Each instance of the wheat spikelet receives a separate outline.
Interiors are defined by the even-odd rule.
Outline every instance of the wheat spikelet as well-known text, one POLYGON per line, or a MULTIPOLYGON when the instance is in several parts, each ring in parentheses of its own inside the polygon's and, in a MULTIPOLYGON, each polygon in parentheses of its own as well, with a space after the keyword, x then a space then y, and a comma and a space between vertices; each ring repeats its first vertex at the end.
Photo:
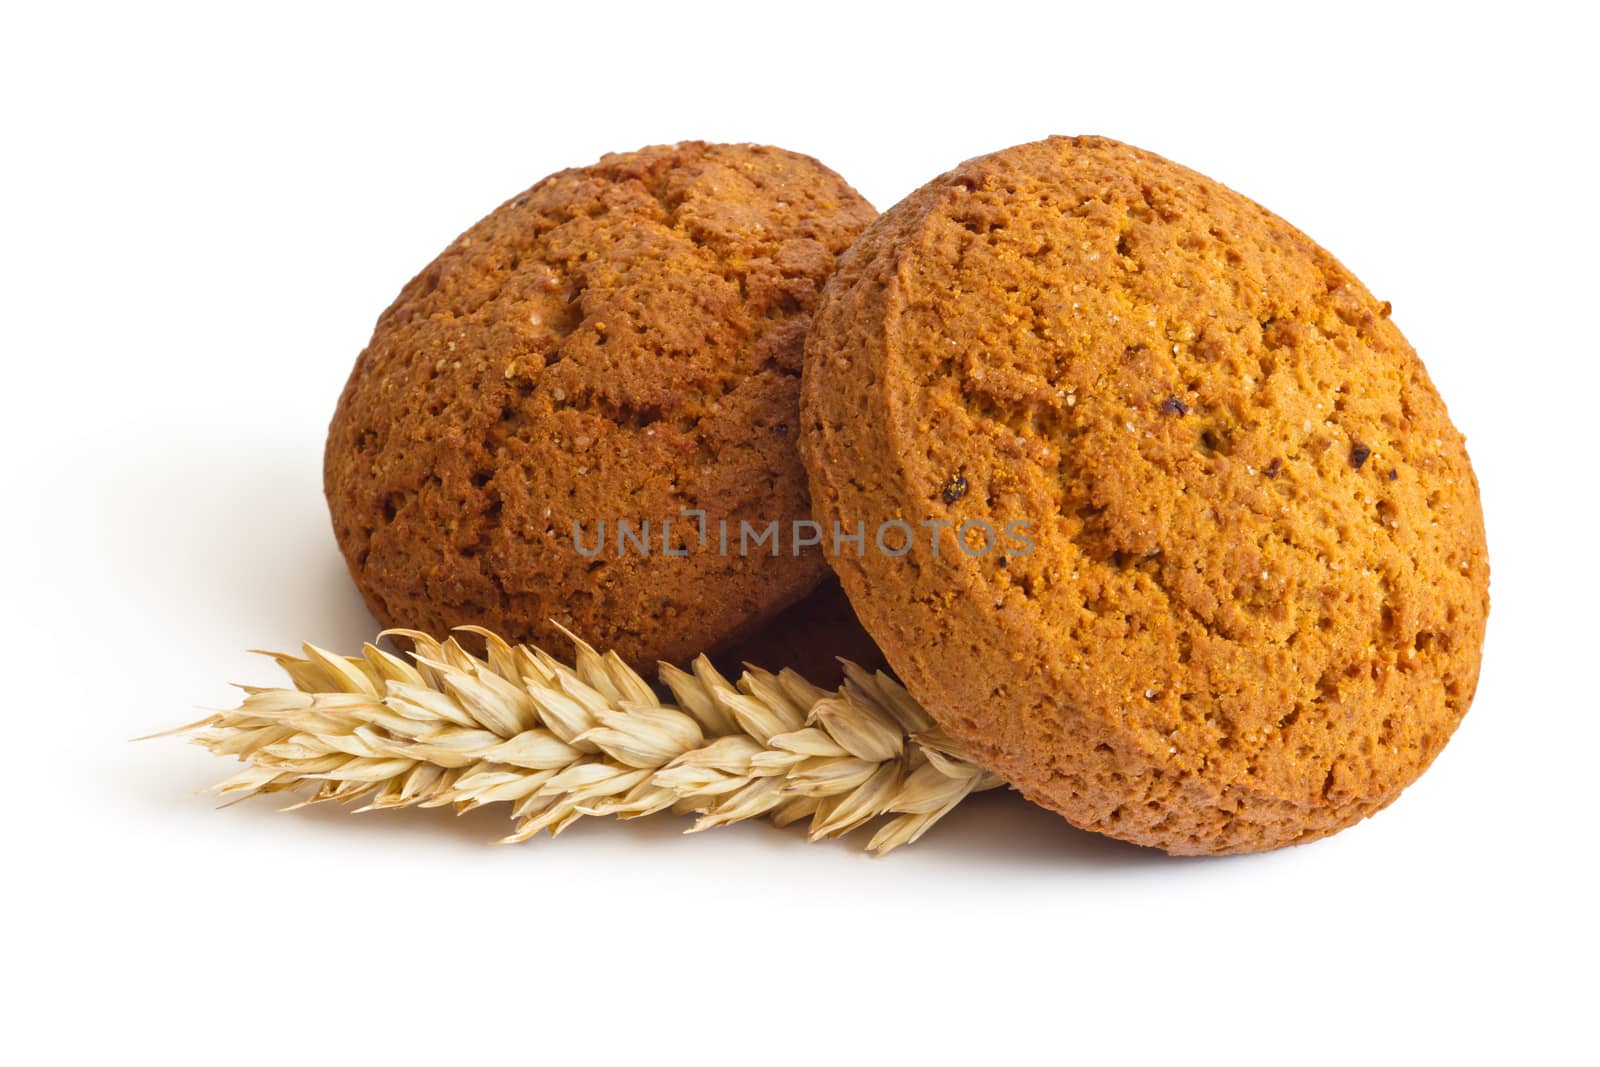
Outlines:
POLYGON ((879 855, 914 841, 971 792, 998 787, 1000 780, 978 767, 892 678, 846 663, 846 680, 835 692, 813 686, 791 669, 775 674, 751 667, 732 684, 702 655, 687 672, 662 663, 659 678, 676 703, 667 703, 614 653, 601 654, 574 636, 575 662, 568 664, 535 647, 511 645, 487 630, 466 628, 486 641, 485 658, 413 630, 389 631, 413 644, 410 662, 367 643, 360 657, 342 657, 307 644, 301 656, 268 652, 291 678, 293 689, 245 687, 241 706, 178 729, 214 753, 240 758, 247 768, 212 788, 228 798, 307 788, 303 803, 367 800, 358 810, 451 805, 463 812, 490 803, 509 802, 515 827, 503 841, 524 841, 544 829, 555 835, 587 814, 634 818, 666 810, 700 815, 690 832, 766 815, 781 826, 809 816, 811 840, 839 836, 887 815, 866 847, 879 855))

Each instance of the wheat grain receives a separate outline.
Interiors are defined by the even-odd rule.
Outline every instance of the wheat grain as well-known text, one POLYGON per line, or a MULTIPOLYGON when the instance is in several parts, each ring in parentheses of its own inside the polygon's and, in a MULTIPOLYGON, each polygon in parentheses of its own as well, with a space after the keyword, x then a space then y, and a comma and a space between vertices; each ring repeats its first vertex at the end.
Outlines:
POLYGON ((886 815, 866 847, 879 854, 915 841, 968 794, 1002 784, 945 736, 896 680, 846 662, 843 684, 834 692, 812 685, 791 669, 774 674, 752 667, 732 684, 702 655, 688 672, 662 663, 659 678, 675 702, 667 703, 614 653, 601 654, 574 636, 574 663, 564 662, 536 647, 512 646, 486 629, 464 628, 485 640, 485 656, 472 655, 454 638, 441 642, 414 630, 388 632, 412 642, 410 662, 368 643, 359 657, 338 656, 308 644, 300 656, 270 652, 295 688, 247 688, 240 706, 179 728, 215 754, 236 757, 248 766, 212 789, 230 799, 304 788, 311 792, 299 803, 367 801, 359 810, 446 806, 462 811, 493 803, 509 803, 515 826, 505 841, 524 841, 544 829, 555 835, 586 815, 634 818, 666 810, 699 815, 690 832, 766 815, 782 826, 809 816, 811 840, 840 836, 886 815))

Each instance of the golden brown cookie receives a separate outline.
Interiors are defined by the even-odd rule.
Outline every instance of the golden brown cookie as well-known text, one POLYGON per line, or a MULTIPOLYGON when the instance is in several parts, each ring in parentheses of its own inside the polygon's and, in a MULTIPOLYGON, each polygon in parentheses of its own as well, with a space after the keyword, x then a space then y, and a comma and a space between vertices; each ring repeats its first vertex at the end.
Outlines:
POLYGON ((722 521, 787 524, 810 515, 796 444, 802 345, 816 298, 838 257, 874 212, 837 174, 810 158, 770 147, 690 143, 607 156, 595 165, 556 173, 510 200, 460 237, 406 287, 381 318, 338 403, 325 450, 325 487, 339 544, 367 603, 381 622, 441 633, 462 623, 484 625, 514 640, 560 641, 551 619, 641 665, 685 659, 753 627, 804 596, 828 574, 820 550, 738 553, 698 534, 722 521))
POLYGON ((1475 691, 1487 608, 1488 565, 1476 482, 1462 441, 1417 357, 1379 303, 1338 261, 1277 216, 1211 180, 1159 157, 1103 138, 1052 138, 971 160, 920 189, 866 229, 829 285, 808 341, 802 442, 818 520, 873 528, 898 519, 919 533, 904 557, 874 551, 831 558, 858 613, 912 693, 989 767, 1078 826, 1178 853, 1250 852, 1320 838, 1382 808, 1431 763, 1464 715, 1475 691))

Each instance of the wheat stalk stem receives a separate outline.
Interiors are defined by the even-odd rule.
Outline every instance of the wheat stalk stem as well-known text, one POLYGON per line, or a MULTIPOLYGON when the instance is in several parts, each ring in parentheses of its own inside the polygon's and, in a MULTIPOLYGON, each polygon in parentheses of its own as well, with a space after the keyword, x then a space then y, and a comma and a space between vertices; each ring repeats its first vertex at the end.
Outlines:
POLYGON ((485 640, 485 656, 471 655, 454 637, 442 642, 415 630, 388 631, 411 642, 410 662, 368 643, 360 656, 339 656, 308 644, 301 655, 268 653, 288 675, 294 688, 245 688, 241 705, 178 729, 215 754, 239 758, 247 767, 212 788, 229 799, 292 790, 308 791, 300 803, 367 801, 358 810, 451 806, 461 812, 492 803, 509 803, 515 826, 504 842, 523 841, 544 830, 556 835, 584 816, 640 817, 665 810, 699 815, 688 833, 766 815, 781 826, 809 817, 811 840, 839 836, 885 816, 866 848, 880 854, 915 841, 968 794, 1002 784, 945 736, 896 680, 848 662, 838 690, 817 688, 791 669, 773 673, 749 666, 735 685, 701 655, 688 672, 662 663, 659 678, 674 700, 670 704, 614 653, 601 654, 574 636, 575 660, 568 664, 536 647, 511 645, 487 630, 464 627, 485 640))

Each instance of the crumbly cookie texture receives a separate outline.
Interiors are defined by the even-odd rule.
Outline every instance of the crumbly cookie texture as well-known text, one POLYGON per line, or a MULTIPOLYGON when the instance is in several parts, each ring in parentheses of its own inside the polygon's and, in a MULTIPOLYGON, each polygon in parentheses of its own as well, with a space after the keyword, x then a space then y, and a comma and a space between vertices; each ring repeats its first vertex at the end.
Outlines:
POLYGON ((639 665, 686 659, 753 629, 804 596, 828 574, 820 552, 723 554, 683 510, 701 510, 713 532, 718 521, 787 524, 811 514, 796 445, 802 344, 820 290, 835 261, 875 212, 842 178, 813 159, 772 147, 688 143, 607 156, 595 165, 557 173, 508 201, 459 238, 407 286, 381 318, 338 403, 325 450, 325 486, 338 542, 370 609, 384 623, 443 635, 452 627, 474 623, 523 642, 561 639, 551 620, 639 665), (618 551, 618 521, 650 524, 649 552, 629 541, 618 551), (575 549, 574 523, 592 550, 604 521, 606 548, 592 558, 575 549))
MULTIPOLYGON (((866 229, 829 284, 808 341, 801 441, 819 521, 953 523, 900 559, 871 552, 832 559, 857 612, 911 692, 985 765, 1078 826, 1176 853, 1251 852, 1310 840, 1342 829, 1388 804, 1432 762, 1466 711, 1475 691, 1488 604, 1488 566, 1477 486, 1463 443, 1418 358, 1380 303, 1334 258, 1276 215, 1200 174, 1114 140, 1052 137, 969 161, 921 188, 866 229), (1001 534, 988 554, 958 547, 959 524, 981 520, 1001 534), (1024 522, 1031 553, 1002 531, 1024 522)), ((982 527, 967 527, 968 548, 982 548, 982 527)))

